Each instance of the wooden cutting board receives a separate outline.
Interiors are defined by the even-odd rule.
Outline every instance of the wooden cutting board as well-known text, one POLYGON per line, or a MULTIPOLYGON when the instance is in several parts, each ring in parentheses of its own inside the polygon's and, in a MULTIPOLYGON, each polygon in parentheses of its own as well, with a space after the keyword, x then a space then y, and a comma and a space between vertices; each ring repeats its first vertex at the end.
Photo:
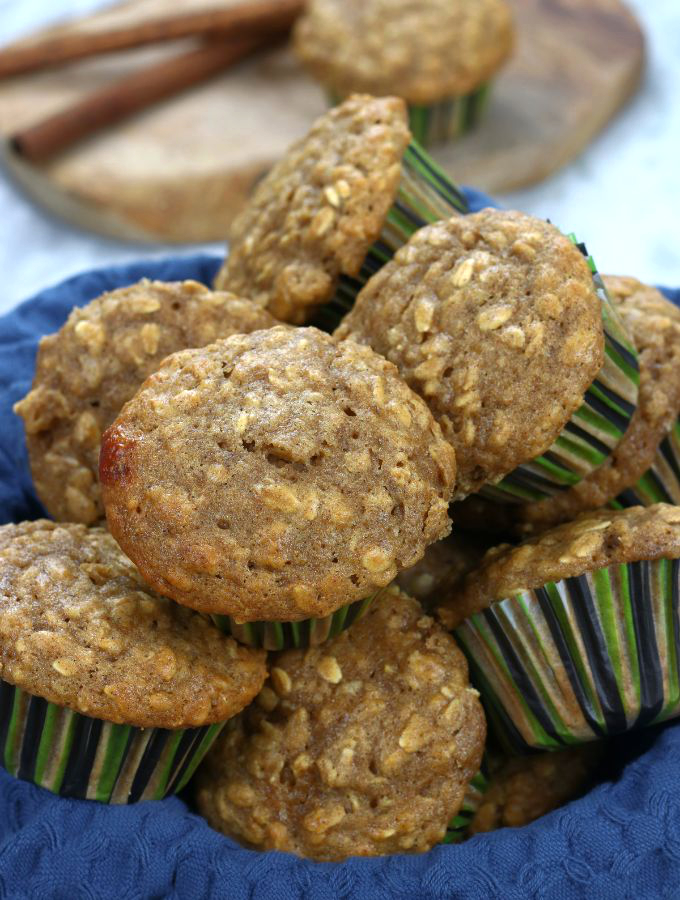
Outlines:
MULTIPOLYGON (((32 198, 75 224, 121 238, 178 242, 222 240, 253 184, 326 107, 321 91, 306 76, 287 49, 261 56, 88 140, 40 168, 22 162, 5 144, 2 153, 6 165, 32 198)), ((639 24, 620 0, 512 0, 519 34, 516 55, 497 82, 486 119, 476 132, 435 152, 436 159, 461 183, 473 184, 492 193, 518 188, 542 179, 580 153, 636 89, 643 68, 644 42, 639 24)), ((130 51, 0 83, 0 135, 6 135, 38 121, 98 86, 187 48, 186 44, 130 51)), ((109 28, 166 13, 168 0, 136 0, 49 32, 109 28)), ((173 11, 214 7, 210 0, 174 0, 173 11)))

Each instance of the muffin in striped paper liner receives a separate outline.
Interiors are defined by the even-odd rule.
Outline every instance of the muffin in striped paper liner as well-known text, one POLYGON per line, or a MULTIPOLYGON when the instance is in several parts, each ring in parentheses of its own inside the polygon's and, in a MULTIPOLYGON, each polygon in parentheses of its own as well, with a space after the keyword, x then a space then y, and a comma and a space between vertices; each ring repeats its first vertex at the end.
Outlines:
POLYGON ((396 364, 407 383, 425 399, 457 455, 458 475, 454 501, 479 491, 496 501, 513 504, 563 491, 600 466, 622 438, 635 412, 639 389, 638 354, 609 300, 603 284, 587 251, 548 222, 518 212, 487 209, 422 227, 363 288, 353 308, 335 332, 336 338, 364 342, 396 364))
POLYGON ((266 678, 265 653, 244 648, 223 635, 205 618, 153 593, 141 581, 135 568, 103 529, 40 520, 0 527, 0 575, 4 583, 0 609, 0 764, 11 774, 61 795, 107 803, 126 803, 158 799, 182 789, 228 719, 242 709, 258 692, 266 678))
POLYGON ((411 137, 404 101, 393 96, 379 98, 355 94, 319 118, 305 136, 294 145, 258 185, 252 197, 231 228, 229 254, 214 282, 219 289, 240 290, 258 306, 265 307, 278 319, 299 324, 309 321, 326 330, 332 330, 352 303, 362 284, 418 229, 429 222, 467 212, 467 201, 454 183, 411 137))
POLYGON ((363 617, 382 590, 367 598, 344 606, 327 616, 319 618, 312 618, 295 622, 268 622, 264 621, 239 623, 232 617, 224 615, 211 615, 212 620, 224 632, 230 634, 241 643, 251 647, 261 647, 269 651, 317 646, 336 636, 363 617))
POLYGON ((529 748, 554 749, 590 741, 666 720, 680 714, 680 688, 678 604, 680 595, 680 509, 664 504, 591 513, 511 549, 490 553, 482 567, 469 576, 460 594, 438 610, 443 621, 451 627, 470 663, 472 680, 483 697, 489 717, 507 747, 522 753, 529 748))
POLYGON ((455 844, 460 843, 468 837, 470 826, 483 800, 485 794, 489 786, 488 773, 484 764, 479 772, 472 778, 467 787, 462 804, 457 814, 448 824, 445 836, 442 841, 443 844, 455 844))
POLYGON ((461 0, 422 0, 417 4, 404 0, 364 0, 360 3, 348 3, 344 0, 312 0, 296 24, 293 46, 302 62, 325 89, 332 104, 354 92, 366 92, 379 96, 394 94, 404 98, 409 105, 409 121, 414 137, 425 146, 453 140, 466 133, 476 125, 485 107, 492 81, 511 53, 515 40, 510 6, 503 0, 479 0, 474 4, 461 0))
POLYGON ((585 393, 583 404, 577 409, 550 448, 539 456, 519 466, 497 483, 482 486, 481 495, 497 502, 524 503, 541 501, 570 488, 598 469, 620 442, 629 427, 637 406, 639 387, 639 361, 637 351, 624 324, 609 297, 603 280, 585 246, 570 234, 571 239, 586 259, 592 273, 594 287, 601 304, 602 322, 605 340, 605 357, 603 366, 585 393))

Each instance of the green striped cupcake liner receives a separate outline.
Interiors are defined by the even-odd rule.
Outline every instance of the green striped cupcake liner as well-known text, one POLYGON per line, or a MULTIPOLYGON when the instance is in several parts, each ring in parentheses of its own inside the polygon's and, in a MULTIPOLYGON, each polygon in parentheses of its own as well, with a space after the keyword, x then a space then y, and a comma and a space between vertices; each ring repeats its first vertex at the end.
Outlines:
POLYGON ((454 818, 449 822, 445 836, 442 841, 443 844, 455 844, 460 843, 466 839, 469 827, 489 786, 484 764, 468 785, 460 810, 454 818))
POLYGON ((538 502, 572 487, 600 466, 617 446, 629 425, 637 406, 639 383, 639 362, 636 350, 608 295, 601 277, 585 246, 570 235, 570 239, 577 245, 587 260, 592 272, 594 285, 601 304, 605 343, 605 362, 597 377, 586 392, 583 404, 573 415, 551 447, 540 456, 523 464, 494 485, 485 485, 481 490, 482 495, 495 502, 510 503, 538 502))
POLYGON ((525 753, 529 748, 558 749, 610 736, 673 718, 680 714, 680 622, 678 605, 680 596, 680 558, 615 565, 515 594, 466 619, 453 633, 470 661, 471 679, 482 696, 490 721, 506 749, 525 753))
POLYGON ((83 715, 30 694, 0 679, 0 747, 2 751, 1 765, 12 775, 40 786, 58 795, 115 804, 161 799, 182 789, 191 778, 196 768, 222 728, 224 723, 182 730, 137 727, 115 724, 83 715))
POLYGON ((487 106, 491 90, 491 83, 485 83, 469 94, 452 98, 430 105, 409 104, 409 126, 414 139, 426 148, 435 144, 453 141, 474 129, 480 120, 487 106))
POLYGON ((659 446, 653 464, 635 485, 625 490, 609 503, 610 507, 619 509, 638 505, 649 506, 661 502, 680 505, 680 419, 666 438, 659 446))
POLYGON ((402 176, 395 200, 386 218, 380 235, 369 250, 357 277, 341 276, 333 299, 319 309, 310 324, 329 332, 333 331, 352 307, 357 295, 370 278, 385 265, 416 231, 429 224, 469 212, 467 201, 459 189, 416 141, 412 141, 405 151, 402 161, 402 176))
POLYGON ((238 623, 232 617, 225 615, 211 615, 213 622, 224 632, 233 636, 237 641, 250 647, 263 648, 270 651, 317 646, 336 636, 355 622, 363 617, 378 594, 369 597, 340 608, 330 615, 322 618, 312 618, 296 622, 277 622, 259 621, 247 623, 238 623))

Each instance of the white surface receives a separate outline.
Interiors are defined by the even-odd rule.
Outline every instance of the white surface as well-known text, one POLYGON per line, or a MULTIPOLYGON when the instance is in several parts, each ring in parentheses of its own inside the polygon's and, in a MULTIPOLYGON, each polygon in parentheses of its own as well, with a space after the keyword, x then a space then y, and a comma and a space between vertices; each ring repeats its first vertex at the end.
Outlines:
MULTIPOLYGON (((680 53, 680 0, 630 0, 647 31, 649 62, 642 89, 632 103, 578 160, 539 186, 499 198, 506 205, 552 219, 558 225, 585 238, 602 272, 633 275, 648 281, 680 287, 680 53)), ((82 270, 137 258, 196 251, 197 247, 149 247, 108 240, 74 229, 52 218, 33 205, 0 173, 0 313, 46 286, 82 270)), ((0 43, 5 43, 40 25, 107 5, 101 0, 0 0, 0 43)))

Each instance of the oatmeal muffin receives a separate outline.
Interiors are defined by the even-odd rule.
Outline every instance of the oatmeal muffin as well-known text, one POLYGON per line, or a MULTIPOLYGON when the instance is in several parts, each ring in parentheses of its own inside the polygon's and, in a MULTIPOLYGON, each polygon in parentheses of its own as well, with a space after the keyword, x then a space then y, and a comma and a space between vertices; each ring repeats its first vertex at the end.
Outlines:
POLYGON ((318 119, 306 136, 295 144, 257 187, 250 202, 234 222, 230 236, 230 252, 215 281, 217 287, 245 294, 278 319, 302 324, 318 306, 332 300, 337 290, 356 291, 351 280, 359 278, 368 258, 372 268, 382 264, 385 252, 391 253, 420 225, 467 210, 466 202, 446 176, 417 147, 411 151, 405 104, 396 97, 353 96, 318 119), (412 214, 395 219, 391 212, 396 200, 412 214), (410 211, 415 197, 418 209, 410 211))
POLYGON ((2 764, 13 774, 65 795, 111 802, 157 799, 182 787, 223 723, 246 706, 259 691, 266 676, 264 652, 247 649, 220 633, 209 620, 154 593, 142 581, 136 569, 104 529, 40 520, 0 527, 0 577, 3 587, 0 603, 0 736, 4 750, 2 764))
POLYGON ((154 589, 201 611, 233 617, 237 622, 296 621, 325 616, 386 586, 402 569, 414 564, 430 543, 446 535, 450 527, 447 511, 455 476, 455 455, 423 402, 402 382, 393 366, 366 347, 348 341, 339 345, 317 329, 280 327, 232 337, 203 348, 174 354, 152 375, 102 438, 100 477, 109 528, 154 589))
POLYGON ((504 827, 521 827, 562 806, 581 795, 592 783, 604 755, 604 746, 602 742, 590 744, 555 752, 549 752, 519 757, 506 757, 498 762, 492 770, 486 792, 469 826, 468 836, 488 832, 504 827))
POLYGON ((680 430, 678 423, 680 412, 680 310, 655 289, 632 278, 605 276, 604 281, 608 292, 639 352, 640 368, 640 385, 637 409, 620 442, 603 464, 570 489, 538 503, 507 509, 505 515, 494 510, 491 503, 477 497, 465 501, 453 517, 472 527, 486 528, 490 521, 525 535, 572 519, 581 512, 611 503, 617 506, 650 505, 656 502, 680 503, 680 430))
POLYGON ((455 532, 444 539, 428 546, 422 559, 413 566, 397 575, 396 583, 405 593, 420 601, 426 609, 433 603, 438 603, 452 594, 453 590, 467 573, 479 565, 489 545, 480 538, 455 532))
POLYGON ((380 96, 395 94, 405 99, 409 105, 411 128, 417 140, 426 143, 453 137, 473 124, 485 97, 490 81, 510 55, 513 46, 514 32, 510 7, 504 0, 479 0, 473 4, 465 0, 395 0, 311 0, 295 28, 294 43, 297 54, 313 76, 335 97, 344 97, 354 92, 364 92, 380 96))
POLYGON ((23 418, 33 478, 38 495, 53 519, 93 524, 104 517, 97 477, 100 437, 126 403, 167 354, 189 347, 201 346, 232 334, 270 327, 275 320, 250 302, 228 293, 211 291, 196 282, 168 283, 145 281, 104 294, 81 308, 74 309, 58 333, 41 338, 32 390, 15 407, 15 412, 23 418))
POLYGON ((362 290, 353 309, 335 332, 337 338, 367 343, 397 366, 408 384, 425 399, 457 454, 459 499, 489 483, 518 500, 527 489, 558 490, 602 462, 609 437, 615 447, 632 415, 637 388, 623 360, 626 350, 619 344, 621 365, 605 355, 604 298, 580 249, 551 224, 520 213, 488 209, 421 229, 362 290), (609 408, 594 387, 611 376, 608 396, 627 394, 609 408))
POLYGON ((475 691, 468 684, 466 661, 452 639, 430 618, 423 615, 418 602, 392 590, 375 603, 362 621, 320 649, 286 651, 271 657, 270 679, 253 706, 233 721, 208 758, 199 778, 198 807, 213 827, 253 848, 282 850, 321 860, 425 851, 440 841, 463 799, 466 786, 479 767, 485 736, 484 716, 475 691))
POLYGON ((674 662, 680 652, 675 624, 680 583, 680 508, 666 504, 591 512, 515 547, 490 550, 480 568, 470 573, 437 615, 451 629, 470 660, 474 683, 480 689, 490 716, 511 746, 525 751, 528 745, 550 749, 622 732, 677 716, 680 711, 680 691, 674 662))

